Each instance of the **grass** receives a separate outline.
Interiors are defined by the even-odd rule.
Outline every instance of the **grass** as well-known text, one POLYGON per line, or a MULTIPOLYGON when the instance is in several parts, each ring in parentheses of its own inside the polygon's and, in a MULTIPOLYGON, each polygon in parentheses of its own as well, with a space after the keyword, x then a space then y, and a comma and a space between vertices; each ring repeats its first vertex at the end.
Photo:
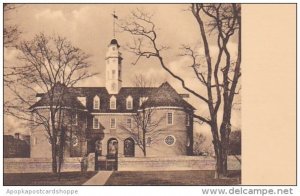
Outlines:
POLYGON ((107 181, 105 185, 236 185, 240 184, 240 180, 241 172, 239 171, 229 171, 229 177, 225 179, 214 179, 214 171, 209 170, 198 170, 196 171, 149 171, 145 172, 139 171, 117 171, 113 173, 107 181))
POLYGON ((97 173, 98 172, 92 171, 91 172, 87 172, 85 175, 80 172, 63 172, 61 175, 61 179, 59 179, 58 174, 48 173, 10 173, 4 174, 4 186, 8 186, 21 185, 25 186, 30 185, 30 186, 39 185, 71 185, 81 185, 97 173))

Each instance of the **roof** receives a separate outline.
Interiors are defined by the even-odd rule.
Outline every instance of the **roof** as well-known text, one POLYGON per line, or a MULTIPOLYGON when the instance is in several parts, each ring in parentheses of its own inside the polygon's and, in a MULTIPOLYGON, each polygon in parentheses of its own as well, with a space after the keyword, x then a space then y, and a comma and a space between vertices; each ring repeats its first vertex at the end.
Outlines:
POLYGON ((184 100, 168 82, 164 82, 159 88, 157 88, 155 92, 150 95, 148 100, 143 104, 143 107, 157 107, 162 106, 183 107, 187 109, 195 109, 194 107, 184 100))
MULTIPOLYGON (((66 87, 60 87, 56 89, 64 89, 67 95, 65 101, 63 101, 64 106, 80 109, 86 109, 90 112, 101 113, 129 113, 137 111, 140 107, 140 97, 148 97, 148 100, 142 105, 145 107, 171 106, 180 107, 186 108, 194 110, 195 108, 185 101, 176 91, 169 83, 165 82, 159 87, 122 87, 118 94, 113 95, 108 93, 105 87, 69 87, 66 91, 66 87), (100 110, 95 110, 93 107, 93 100, 96 95, 100 98, 100 110), (129 111, 126 107, 126 100, 130 95, 133 100, 133 109, 129 111), (117 104, 116 105, 116 109, 110 109, 110 97, 115 96, 117 104), (86 105, 84 106, 76 97, 86 97, 86 105)), ((42 95, 41 99, 29 108, 32 109, 35 107, 42 106, 46 106, 49 102, 48 98, 47 94, 42 95)))
POLYGON ((120 46, 117 41, 116 39, 112 39, 110 43, 111 45, 114 44, 118 46, 119 48, 120 46))
POLYGON ((84 105, 78 100, 76 95, 71 92, 69 88, 68 88, 64 85, 60 83, 58 83, 50 90, 51 91, 44 94, 40 94, 39 92, 39 95, 41 95, 41 99, 31 106, 29 109, 34 109, 35 107, 44 106, 49 106, 50 100, 50 96, 51 98, 53 94, 53 106, 60 105, 63 107, 67 107, 81 109, 86 109, 84 105), (53 93, 51 93, 51 92, 53 88, 53 93))

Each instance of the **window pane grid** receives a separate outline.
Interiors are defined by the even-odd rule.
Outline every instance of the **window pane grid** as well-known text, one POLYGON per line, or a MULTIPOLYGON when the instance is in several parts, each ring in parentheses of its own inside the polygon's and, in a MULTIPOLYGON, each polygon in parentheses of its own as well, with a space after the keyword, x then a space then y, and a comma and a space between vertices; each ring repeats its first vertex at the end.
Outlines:
POLYGON ((98 129, 99 127, 99 123, 98 118, 94 117, 93 120, 93 127, 94 129, 98 129))
POLYGON ((111 118, 110 123, 110 127, 111 129, 115 129, 116 127, 116 119, 115 118, 111 118))
POLYGON ((171 113, 167 113, 167 124, 172 125, 173 123, 173 114, 171 113))

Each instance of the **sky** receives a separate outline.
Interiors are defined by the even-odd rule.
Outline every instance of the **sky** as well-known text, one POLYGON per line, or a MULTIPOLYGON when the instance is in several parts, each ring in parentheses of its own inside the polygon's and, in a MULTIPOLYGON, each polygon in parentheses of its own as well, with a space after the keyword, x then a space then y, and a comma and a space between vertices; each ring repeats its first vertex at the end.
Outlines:
MULTIPOLYGON (((162 54, 167 66, 177 74, 184 78, 190 88, 205 93, 203 89, 193 74, 191 68, 188 67, 191 63, 190 59, 180 56, 179 47, 183 44, 188 44, 192 46, 198 44, 200 53, 202 52, 199 30, 196 21, 193 17, 191 12, 187 10, 190 5, 184 4, 150 4, 146 5, 136 4, 73 4, 22 4, 15 10, 5 16, 5 24, 16 24, 22 32, 20 40, 30 40, 37 34, 42 32, 48 35, 60 35, 65 37, 72 42, 73 45, 78 47, 91 56, 89 60, 91 64, 90 71, 99 73, 98 75, 78 83, 77 86, 105 86, 105 55, 108 45, 113 37, 113 19, 112 14, 114 9, 120 21, 127 18, 132 10, 138 8, 147 12, 153 13, 153 20, 157 27, 158 38, 158 43, 171 47, 170 49, 162 54)), ((181 84, 171 76, 162 68, 156 59, 141 59, 137 65, 132 64, 136 58, 133 54, 126 51, 123 47, 132 41, 132 36, 126 33, 116 31, 116 38, 121 46, 121 51, 124 59, 122 64, 123 86, 131 86, 135 75, 139 74, 143 74, 147 77, 155 80, 158 86, 163 82, 167 81, 180 93, 187 93, 181 86, 181 84)), ((21 132, 28 133, 29 131, 11 117, 5 117, 5 133, 21 132)), ((208 108, 196 98, 191 95, 188 101, 197 109, 196 114, 205 114, 208 108)), ((17 50, 9 48, 4 50, 4 61, 6 65, 12 64, 16 60, 17 50)), ((240 129, 241 123, 240 109, 232 113, 232 126, 240 129)), ((206 126, 195 124, 195 131, 204 133, 209 135, 209 128, 206 126)), ((236 44, 234 38, 229 44, 229 50, 236 54, 236 44)), ((216 54, 218 48, 214 45, 210 46, 212 54, 216 54)), ((210 41, 214 42, 213 37, 210 41)))

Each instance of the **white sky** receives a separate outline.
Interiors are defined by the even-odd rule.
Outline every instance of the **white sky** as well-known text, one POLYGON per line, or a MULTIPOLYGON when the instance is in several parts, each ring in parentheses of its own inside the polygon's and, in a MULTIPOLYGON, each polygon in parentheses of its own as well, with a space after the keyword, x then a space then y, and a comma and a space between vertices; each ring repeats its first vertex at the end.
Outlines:
MULTIPOLYGON (((172 70, 173 70, 188 81, 189 86, 198 91, 201 87, 193 75, 188 67, 189 60, 183 57, 178 56, 179 52, 178 48, 183 44, 188 44, 192 45, 199 42, 200 37, 198 28, 195 20, 190 12, 186 10, 189 5, 183 4, 155 5, 140 5, 130 4, 117 5, 104 4, 100 5, 88 4, 83 4, 79 5, 73 4, 48 5, 44 4, 25 4, 9 14, 5 16, 8 23, 18 25, 22 32, 21 39, 28 40, 38 33, 43 32, 48 35, 58 34, 67 37, 70 41, 91 56, 90 60, 92 72, 100 72, 100 74, 94 77, 81 82, 78 86, 104 86, 105 76, 105 64, 104 60, 107 46, 113 36, 112 32, 113 26, 112 13, 114 9, 120 20, 124 19, 132 9, 138 8, 155 14, 153 19, 158 29, 158 41, 164 45, 170 46, 171 49, 163 54, 165 60, 172 70)), ((132 86, 131 82, 135 74, 144 74, 156 80, 158 85, 167 80, 179 93, 186 93, 181 87, 179 82, 174 79, 165 71, 160 66, 157 60, 151 59, 141 60, 138 65, 130 64, 135 61, 135 56, 123 50, 122 46, 132 41, 132 37, 125 33, 117 33, 117 40, 121 46, 121 50, 124 59, 122 68, 123 76, 123 86, 132 86)), ((24 132, 22 126, 13 119, 5 118, 5 132, 24 132)), ((16 51, 12 49, 5 49, 4 54, 4 59, 6 64, 14 63, 16 56, 16 51)), ((192 95, 188 101, 197 108, 197 113, 201 114, 208 109, 192 95)), ((232 123, 234 127, 240 127, 240 111, 234 111, 232 117, 232 123)), ((208 127, 196 125, 194 130, 209 133, 208 127)), ((230 44, 230 50, 236 51, 236 45, 233 40, 230 44)), ((212 44, 211 48, 212 54, 217 49, 212 44)))

